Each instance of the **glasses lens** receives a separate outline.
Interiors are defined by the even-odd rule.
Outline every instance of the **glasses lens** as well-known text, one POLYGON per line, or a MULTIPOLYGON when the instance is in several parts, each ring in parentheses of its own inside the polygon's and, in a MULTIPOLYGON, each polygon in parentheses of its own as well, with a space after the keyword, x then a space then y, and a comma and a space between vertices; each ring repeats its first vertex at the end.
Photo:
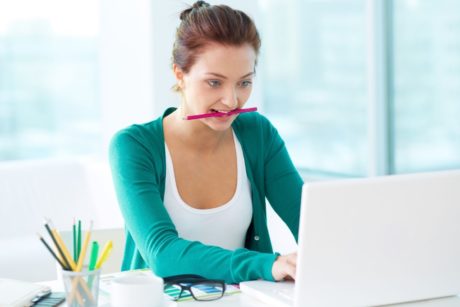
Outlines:
POLYGON ((177 300, 180 298, 185 298, 191 296, 193 296, 187 291, 182 292, 182 296, 181 293, 182 289, 179 285, 173 284, 165 284, 164 288, 163 289, 165 294, 166 294, 172 299, 176 301, 177 300))
POLYGON ((222 283, 210 282, 201 282, 203 283, 194 284, 190 289, 195 299, 201 301, 207 301, 214 300, 218 299, 222 297, 224 293, 224 286, 222 283))
POLYGON ((180 299, 179 298, 181 291, 181 287, 177 285, 171 284, 165 284, 164 287, 164 293, 166 294, 174 300, 180 299))

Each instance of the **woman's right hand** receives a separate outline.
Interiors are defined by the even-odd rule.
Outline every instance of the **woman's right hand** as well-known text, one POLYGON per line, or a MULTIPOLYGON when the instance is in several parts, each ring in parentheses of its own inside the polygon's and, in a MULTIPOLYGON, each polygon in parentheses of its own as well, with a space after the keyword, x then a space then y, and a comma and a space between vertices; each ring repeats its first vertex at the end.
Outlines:
POLYGON ((272 275, 275 281, 288 280, 295 280, 296 270, 297 256, 297 252, 295 252, 290 254, 278 256, 273 264, 272 269, 272 275))

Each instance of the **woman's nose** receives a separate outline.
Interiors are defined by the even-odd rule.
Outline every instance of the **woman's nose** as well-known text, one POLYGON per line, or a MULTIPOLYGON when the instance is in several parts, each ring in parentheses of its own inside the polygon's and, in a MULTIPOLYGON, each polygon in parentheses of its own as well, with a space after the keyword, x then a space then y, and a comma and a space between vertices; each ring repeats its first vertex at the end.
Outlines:
POLYGON ((227 90, 223 98, 221 99, 222 103, 229 107, 231 109, 233 109, 237 107, 238 103, 238 96, 236 91, 234 88, 227 90))

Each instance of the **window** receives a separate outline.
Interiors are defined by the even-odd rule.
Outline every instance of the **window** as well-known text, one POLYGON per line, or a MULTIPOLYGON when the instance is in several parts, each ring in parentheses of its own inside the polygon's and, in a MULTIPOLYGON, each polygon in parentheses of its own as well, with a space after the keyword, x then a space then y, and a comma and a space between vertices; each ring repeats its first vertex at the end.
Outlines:
POLYGON ((407 0, 394 2, 394 94, 395 168, 397 172, 411 172, 423 170, 443 169, 460 167, 460 13, 460 2, 453 0, 434 0, 428 1, 407 0))
POLYGON ((16 0, 0 2, 0 160, 36 158, 78 154, 90 154, 100 151, 101 142, 100 111, 98 85, 98 40, 99 32, 98 1, 86 0, 16 0))
POLYGON ((313 172, 338 173, 349 176, 365 175, 367 164, 367 151, 366 130, 367 126, 366 57, 365 7, 364 1, 350 0, 335 0, 331 1, 301 0, 287 2, 282 0, 260 1, 263 19, 260 26, 262 38, 262 57, 260 66, 262 71, 264 110, 279 130, 285 141, 294 163, 299 167, 308 169, 313 172))
POLYGON ((263 44, 260 69, 263 86, 264 109, 284 138, 295 164, 309 173, 322 173, 333 177, 373 175, 368 165, 384 160, 387 165, 376 174, 416 172, 460 167, 460 14, 460 2, 452 0, 433 1, 403 0, 399 1, 373 0, 330 0, 326 1, 312 0, 300 1, 260 0, 262 21, 260 25, 263 44), (374 81, 366 75, 373 60, 383 62, 383 71, 376 70, 377 76, 374 81), (384 123, 385 133, 373 134, 373 122, 384 123), (373 37, 378 41, 377 48, 370 48, 367 30, 375 32, 373 37), (384 92, 375 91, 380 98, 373 101, 370 94, 377 86, 384 92), (370 149, 377 138, 382 138, 378 143, 379 152, 370 149), (369 27, 369 20, 380 24, 374 29, 369 27), (372 116, 373 111, 384 109, 389 112, 377 112, 377 119, 372 116), (378 19, 374 17, 370 7, 377 8, 378 19))

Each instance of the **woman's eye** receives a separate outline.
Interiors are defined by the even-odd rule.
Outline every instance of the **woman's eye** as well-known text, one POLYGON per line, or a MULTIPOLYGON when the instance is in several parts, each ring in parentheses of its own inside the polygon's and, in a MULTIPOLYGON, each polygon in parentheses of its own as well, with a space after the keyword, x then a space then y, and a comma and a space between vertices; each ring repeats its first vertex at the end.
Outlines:
POLYGON ((208 81, 209 86, 214 88, 220 86, 221 84, 219 80, 208 80, 207 83, 208 81))
POLYGON ((240 82, 240 87, 241 87, 245 88, 250 86, 252 85, 252 81, 248 80, 245 80, 240 82))

